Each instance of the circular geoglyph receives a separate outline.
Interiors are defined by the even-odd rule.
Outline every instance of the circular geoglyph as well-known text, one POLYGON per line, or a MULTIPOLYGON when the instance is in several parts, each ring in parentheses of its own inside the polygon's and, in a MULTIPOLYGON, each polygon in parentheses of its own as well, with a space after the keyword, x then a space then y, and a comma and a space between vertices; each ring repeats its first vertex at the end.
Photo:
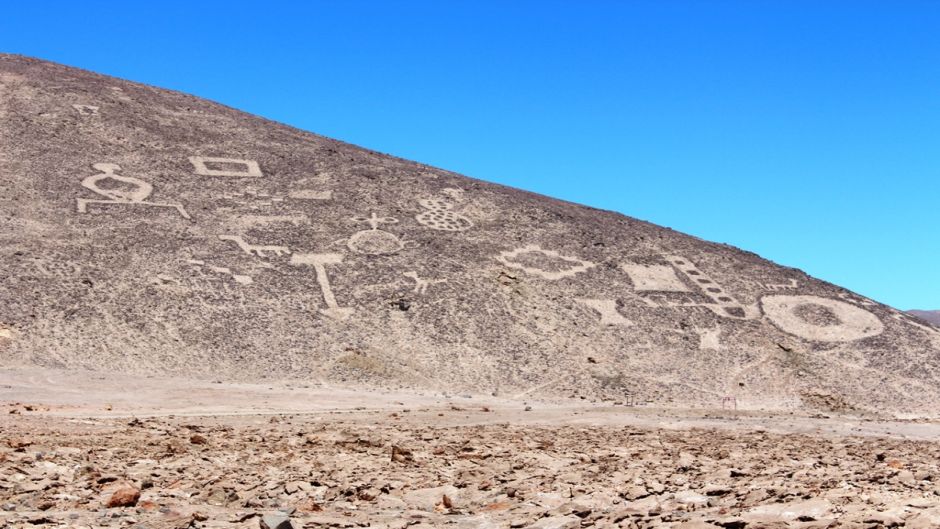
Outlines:
POLYGON ((846 342, 879 335, 884 331, 884 325, 875 315, 861 308, 838 300, 808 295, 771 295, 761 298, 761 304, 765 314, 777 327, 786 332, 810 340, 826 342, 846 342))

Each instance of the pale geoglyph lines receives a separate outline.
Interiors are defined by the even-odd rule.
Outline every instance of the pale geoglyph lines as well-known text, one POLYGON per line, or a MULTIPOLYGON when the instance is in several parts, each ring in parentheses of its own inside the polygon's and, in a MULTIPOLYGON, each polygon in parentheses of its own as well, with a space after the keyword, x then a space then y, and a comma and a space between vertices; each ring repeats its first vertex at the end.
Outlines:
POLYGON ((542 249, 539 245, 531 244, 509 251, 502 252, 495 258, 508 267, 518 269, 528 274, 538 276, 552 281, 574 276, 580 273, 585 272, 596 266, 594 263, 573 257, 563 256, 558 251, 542 249))
MULTIPOLYGON (((782 331, 808 340, 836 342, 852 341, 880 334, 885 329, 879 318, 867 310, 847 302, 816 296, 769 295, 750 305, 744 305, 689 259, 676 255, 661 256, 667 264, 624 262, 618 268, 629 277, 633 292, 649 305, 674 308, 703 307, 724 318, 755 319, 763 315, 782 331), (813 310, 819 318, 831 318, 821 323, 813 319, 813 310), (668 294, 678 294, 681 299, 669 298, 668 294)), ((148 201, 155 188, 144 180, 119 174, 120 164, 98 163, 92 166, 100 173, 82 179, 82 186, 105 198, 101 199, 77 198, 78 212, 87 213, 90 205, 135 205, 175 209, 183 218, 190 219, 189 214, 181 204, 148 201)), ((551 281, 573 277, 597 267, 596 263, 531 244, 501 252, 494 258, 505 266, 551 281)), ((379 227, 400 223, 396 217, 382 217, 371 211, 369 216, 353 217, 354 221, 367 223, 370 228, 353 233, 345 242, 349 251, 365 255, 389 255, 397 253, 409 244, 404 238, 379 227)), ((342 263, 343 255, 304 253, 291 257, 291 265, 312 265, 326 306, 320 313, 336 319, 347 319, 355 309, 338 305, 325 266, 342 263)), ((434 230, 456 232, 474 227, 470 219, 453 211, 453 204, 447 200, 428 198, 418 201, 425 210, 415 217, 418 224, 434 230)), ((260 165, 254 160, 236 158, 195 156, 189 158, 197 176, 263 177, 260 165)), ((602 326, 630 326, 635 324, 619 312, 617 299, 606 297, 583 297, 576 300, 597 313, 602 326)), ((287 246, 248 243, 242 235, 218 235, 219 240, 233 243, 245 254, 261 258, 280 257, 293 253, 287 246)), ((234 273, 230 268, 213 266, 200 261, 189 261, 193 265, 211 273, 231 277, 235 282, 246 285, 254 282, 251 276, 234 273)), ((444 283, 448 280, 421 278, 415 270, 401 273, 414 281, 413 293, 424 296, 431 285, 444 283)), ((300 200, 331 200, 333 191, 299 189, 289 193, 288 198, 300 200)), ((715 350, 720 344, 720 328, 711 328, 700 334, 702 348, 715 350)), ((764 291, 779 292, 798 288, 798 281, 790 278, 786 283, 760 284, 764 291)), ((272 222, 300 224, 306 216, 270 215, 272 222)), ((97 107, 73 105, 80 114, 97 113, 97 107)), ((462 198, 462 194, 452 193, 451 198, 462 198)))
POLYGON ((211 265, 202 260, 191 259, 186 262, 193 266, 196 270, 207 271, 217 274, 221 274, 232 278, 236 282, 240 284, 247 285, 253 283, 253 278, 247 275, 234 273, 230 268, 211 265))
POLYGON ((73 104, 72 107, 77 111, 79 115, 86 116, 93 116, 98 114, 99 110, 98 106, 79 104, 73 104))
POLYGON ((434 230, 456 232, 468 230, 473 227, 473 223, 467 217, 452 211, 453 205, 449 202, 438 199, 429 198, 420 200, 419 204, 428 211, 418 214, 415 218, 420 224, 434 230))
POLYGON ((367 255, 388 255, 396 253, 406 247, 406 242, 397 235, 378 228, 383 224, 397 224, 399 219, 392 217, 380 217, 372 211, 369 217, 359 216, 351 219, 356 222, 363 222, 369 224, 370 229, 356 232, 347 240, 347 247, 354 252, 367 255))
POLYGON ((632 263, 622 263, 621 268, 629 277, 633 285, 633 289, 637 291, 664 292, 691 292, 690 288, 677 276, 672 266, 664 265, 632 263))
POLYGON ((426 293, 430 285, 446 283, 447 279, 439 279, 431 280, 420 278, 416 271, 403 272, 403 276, 413 279, 415 282, 413 293, 422 295, 426 293))
POLYGON ((307 265, 315 267, 316 279, 320 287, 322 295, 327 306, 327 309, 320 309, 320 313, 337 320, 344 320, 350 317, 354 313, 354 309, 349 307, 340 307, 332 290, 326 268, 326 265, 339 264, 343 262, 343 255, 334 253, 328 254, 320 254, 307 253, 303 254, 294 254, 290 260, 290 264, 295 265, 307 265))
POLYGON ((163 208, 174 208, 184 219, 190 219, 189 215, 181 204, 169 203, 159 203, 146 201, 153 191, 152 185, 140 179, 117 174, 121 169, 121 165, 110 163, 97 163, 92 166, 101 173, 82 179, 81 186, 107 198, 107 200, 95 199, 77 198, 77 208, 79 213, 86 213, 89 205, 98 204, 136 205, 163 208), (123 188, 103 186, 101 185, 108 180, 122 184, 123 188))
POLYGON ((767 318, 783 331, 809 340, 825 342, 847 342, 879 335, 883 332, 884 326, 880 319, 869 311, 842 301, 811 295, 769 295, 761 298, 761 305, 767 318))
POLYGON ((616 300, 610 299, 596 299, 578 298, 578 302, 596 311, 600 316, 600 324, 604 325, 625 326, 630 326, 634 325, 632 321, 622 316, 617 310, 617 304, 616 300))
POLYGON ((193 156, 188 159, 193 164, 195 174, 205 176, 240 177, 262 177, 263 175, 258 162, 252 160, 232 158, 193 156), (209 167, 210 164, 217 168, 213 168, 209 167))
POLYGON ((247 243, 241 236, 225 235, 219 235, 218 237, 220 240, 233 242, 246 254, 264 258, 268 252, 278 256, 292 253, 287 246, 269 245, 257 245, 247 243))

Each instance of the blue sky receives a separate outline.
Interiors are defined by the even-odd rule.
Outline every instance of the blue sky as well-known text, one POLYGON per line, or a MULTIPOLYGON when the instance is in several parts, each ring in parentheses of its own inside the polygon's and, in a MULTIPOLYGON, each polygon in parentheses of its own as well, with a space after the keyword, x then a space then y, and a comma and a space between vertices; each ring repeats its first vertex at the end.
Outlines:
POLYGON ((900 308, 940 308, 940 2, 679 1, 619 2, 396 1, 374 2, 347 0, 326 2, 8 2, 0 19, 0 51, 29 55, 202 96, 311 131, 476 177, 620 212, 712 240, 735 245, 900 308))

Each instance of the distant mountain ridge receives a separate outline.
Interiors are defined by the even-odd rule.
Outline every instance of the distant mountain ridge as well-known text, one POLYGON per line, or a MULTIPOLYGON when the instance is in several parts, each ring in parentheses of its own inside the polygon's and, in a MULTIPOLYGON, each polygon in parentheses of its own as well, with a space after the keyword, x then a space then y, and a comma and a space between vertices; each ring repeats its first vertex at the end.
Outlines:
POLYGON ((940 325, 940 310, 909 310, 908 313, 916 317, 935 325, 940 325))

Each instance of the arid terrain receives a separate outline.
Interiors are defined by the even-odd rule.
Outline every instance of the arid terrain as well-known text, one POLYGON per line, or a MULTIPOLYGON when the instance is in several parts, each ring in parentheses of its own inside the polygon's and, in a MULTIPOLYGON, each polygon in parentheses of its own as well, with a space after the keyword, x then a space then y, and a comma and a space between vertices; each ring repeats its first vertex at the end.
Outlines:
POLYGON ((940 327, 746 251, 696 238, 632 218, 480 181, 311 134, 190 96, 25 57, 0 56, 0 527, 229 528, 565 529, 598 528, 939 527, 940 503, 940 327))
POLYGON ((833 408, 901 417, 940 416, 940 328, 895 309, 732 246, 709 242, 640 220, 481 181, 318 136, 190 96, 33 59, 0 54, 0 367, 102 370, 138 375, 169 375, 247 383, 273 378, 384 389, 643 402, 656 407, 712 408, 731 398, 743 409, 822 410, 833 408))
POLYGON ((141 393, 132 388, 146 381, 97 374, 2 371, 0 379, 0 451, 0 527, 259 528, 289 521, 292 527, 499 528, 661 527, 706 528, 938 527, 940 515, 940 421, 891 421, 847 415, 714 410, 683 411, 566 401, 528 401, 455 395, 352 391, 344 388, 300 387, 277 382, 259 385, 152 379, 141 393), (65 384, 76 391, 56 390, 65 384))
POLYGON ((932 323, 936 325, 940 325, 940 310, 910 310, 907 312, 927 322, 932 323))

